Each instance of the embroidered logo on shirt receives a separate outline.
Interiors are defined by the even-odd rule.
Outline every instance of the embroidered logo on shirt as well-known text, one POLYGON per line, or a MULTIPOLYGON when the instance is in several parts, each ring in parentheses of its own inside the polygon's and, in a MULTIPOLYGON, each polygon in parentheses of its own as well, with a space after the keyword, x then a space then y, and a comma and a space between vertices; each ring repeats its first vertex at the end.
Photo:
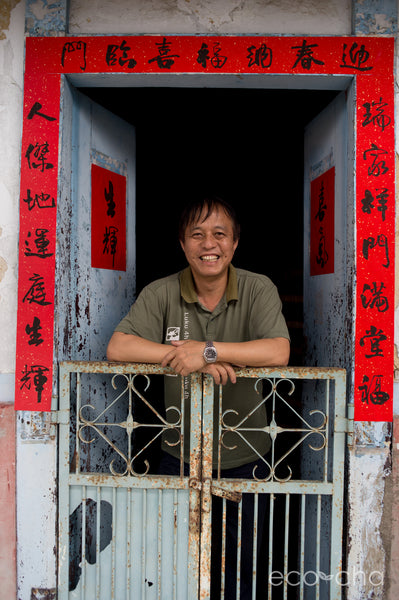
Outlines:
POLYGON ((175 341, 180 339, 180 327, 169 327, 167 328, 166 337, 166 341, 175 341))

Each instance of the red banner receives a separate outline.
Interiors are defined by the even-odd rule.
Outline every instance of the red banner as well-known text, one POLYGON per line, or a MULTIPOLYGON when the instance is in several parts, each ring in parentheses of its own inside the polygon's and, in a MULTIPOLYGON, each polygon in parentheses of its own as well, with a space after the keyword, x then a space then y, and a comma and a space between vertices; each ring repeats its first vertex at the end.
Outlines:
MULTIPOLYGON (((168 73, 330 75, 356 78, 356 256, 354 390, 355 420, 391 421, 392 417, 393 362, 395 205, 394 131, 394 38, 327 37, 161 36, 62 37, 30 38, 26 39, 25 91, 21 164, 20 231, 16 381, 16 409, 50 410, 53 378, 53 337, 55 278, 56 226, 60 85, 60 74, 94 73, 168 73)), ((93 239, 93 264, 105 268, 123 268, 123 257, 116 252, 124 245, 121 230, 113 231, 103 215, 94 215, 93 228, 100 227, 93 239)), ((332 221, 326 221, 313 228, 315 268, 333 269, 331 244, 333 239, 332 221)), ((98 190, 100 198, 110 194, 109 180, 120 194, 119 184, 113 176, 98 190)), ((329 180, 325 189, 330 193, 332 184, 329 180)), ((320 199, 321 187, 313 196, 320 199)), ((331 203, 331 194, 325 198, 331 203)))
POLYGON ((100 268, 126 271, 126 177, 99 166, 93 164, 91 168, 91 263, 93 268, 100 268))
POLYGON ((335 168, 333 167, 312 181, 310 186, 311 191, 310 256, 310 276, 317 275, 334 273, 334 252, 335 230, 334 224, 335 212, 335 203, 334 199, 335 183, 335 168))

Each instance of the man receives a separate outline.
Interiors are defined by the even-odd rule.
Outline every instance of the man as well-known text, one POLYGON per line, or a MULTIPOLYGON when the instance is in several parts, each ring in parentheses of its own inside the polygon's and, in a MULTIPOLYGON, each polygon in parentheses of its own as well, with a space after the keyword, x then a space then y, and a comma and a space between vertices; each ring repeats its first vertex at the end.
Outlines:
MULTIPOLYGON (((233 208, 219 197, 209 197, 190 205, 182 214, 179 230, 180 243, 189 266, 181 272, 154 282, 143 290, 127 315, 117 327, 108 345, 107 356, 110 361, 121 361, 155 363, 171 367, 175 373, 185 377, 194 372, 209 373, 217 384, 223 384, 223 422, 231 427, 245 420, 245 432, 224 431, 223 442, 214 444, 213 463, 215 469, 222 466, 222 476, 244 478, 253 477, 254 470, 266 466, 262 459, 270 447, 270 441, 263 429, 267 424, 265 408, 254 388, 253 380, 236 379, 235 367, 284 366, 288 364, 290 347, 288 331, 281 310, 281 303, 276 288, 267 277, 235 268, 231 264, 239 239, 239 225, 233 208), (221 448, 221 466, 218 463, 218 448, 221 448)), ((171 440, 164 439, 161 473, 179 474, 180 446, 171 440)), ((177 406, 180 393, 179 383, 176 377, 165 377, 165 403, 167 407, 177 406)), ((246 584, 242 569, 252 572, 252 561, 248 567, 243 566, 246 553, 243 546, 241 574, 241 599, 249 597, 251 586, 250 580, 246 584)), ((227 588, 236 577, 228 574, 230 550, 226 552, 226 599, 234 596, 234 589, 229 593, 227 588)), ((187 464, 189 448, 184 446, 184 459, 187 464)), ((217 416, 219 398, 215 398, 215 420, 217 416)), ((233 522, 231 534, 234 538, 236 527, 233 522)), ((189 410, 185 410, 187 427, 189 410)))

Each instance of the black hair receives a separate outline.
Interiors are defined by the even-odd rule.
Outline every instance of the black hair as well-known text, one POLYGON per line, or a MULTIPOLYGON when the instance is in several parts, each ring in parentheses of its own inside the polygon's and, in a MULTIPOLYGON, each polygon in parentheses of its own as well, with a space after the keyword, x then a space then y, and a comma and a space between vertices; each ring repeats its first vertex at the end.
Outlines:
POLYGON ((227 202, 221 198, 215 195, 210 195, 194 201, 185 207, 181 215, 178 230, 180 240, 184 241, 186 231, 188 226, 198 223, 202 214, 204 213, 203 222, 210 216, 212 212, 221 208, 232 221, 234 240, 238 240, 240 236, 240 225, 234 208, 227 202))

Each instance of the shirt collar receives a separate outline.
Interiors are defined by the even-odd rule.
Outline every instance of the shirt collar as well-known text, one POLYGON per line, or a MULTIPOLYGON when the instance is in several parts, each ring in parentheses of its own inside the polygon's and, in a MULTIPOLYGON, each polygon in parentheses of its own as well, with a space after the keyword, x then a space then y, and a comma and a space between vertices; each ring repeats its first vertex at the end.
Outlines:
MULTIPOLYGON (((189 303, 193 303, 198 302, 198 297, 195 288, 191 269, 189 266, 180 273, 180 285, 181 295, 184 300, 189 303)), ((228 303, 232 300, 238 300, 238 291, 236 270, 231 263, 229 267, 227 287, 225 292, 226 302, 228 303)))

